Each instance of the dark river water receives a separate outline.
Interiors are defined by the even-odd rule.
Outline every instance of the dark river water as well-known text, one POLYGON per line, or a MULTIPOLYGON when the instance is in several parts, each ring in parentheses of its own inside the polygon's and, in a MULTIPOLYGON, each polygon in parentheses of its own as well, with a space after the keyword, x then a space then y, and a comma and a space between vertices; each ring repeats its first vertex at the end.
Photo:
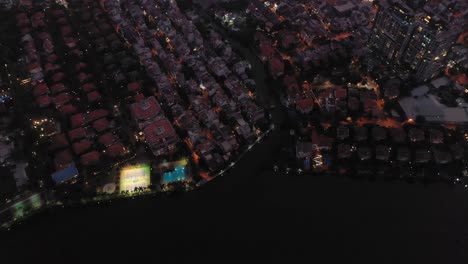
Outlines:
POLYGON ((87 263, 99 259, 103 261, 124 260, 135 262, 140 259, 177 263, 209 261, 225 262, 278 261, 293 263, 316 260, 320 263, 340 262, 405 263, 468 263, 468 192, 445 185, 432 185, 359 181, 329 176, 291 178, 268 171, 273 163, 275 151, 284 136, 275 131, 265 142, 251 151, 231 172, 196 191, 178 196, 160 199, 147 198, 82 208, 55 210, 33 218, 29 223, 18 227, 13 232, 1 234, 0 257, 12 261, 3 263, 29 263, 33 260, 48 263, 87 263))

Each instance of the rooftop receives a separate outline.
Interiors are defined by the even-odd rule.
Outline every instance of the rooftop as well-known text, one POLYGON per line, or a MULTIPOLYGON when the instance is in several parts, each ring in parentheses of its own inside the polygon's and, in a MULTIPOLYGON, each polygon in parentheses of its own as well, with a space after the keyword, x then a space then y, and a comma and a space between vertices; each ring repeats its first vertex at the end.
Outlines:
POLYGON ((58 134, 54 136, 52 140, 52 144, 50 145, 50 149, 52 150, 56 150, 64 148, 70 145, 69 144, 67 137, 62 133, 63 134, 58 134))
POLYGON ((402 162, 409 161, 411 157, 411 155, 410 151, 408 147, 399 147, 397 151, 397 160, 402 162))
POLYGON ((442 122, 453 123, 468 123, 468 110, 460 107, 448 107, 440 103, 434 95, 430 94, 429 95, 416 98, 412 97, 407 97, 400 100, 400 104, 408 118, 415 119, 419 116, 424 117, 426 121, 438 123, 442 122))
POLYGON ((387 136, 387 132, 385 128, 378 126, 376 126, 372 128, 372 136, 375 141, 378 141, 385 140, 387 136))
POLYGON ((147 141, 149 145, 158 144, 162 144, 169 140, 170 138, 177 137, 177 136, 174 129, 169 121, 165 119, 161 119, 154 122, 149 125, 144 129, 144 133, 147 141))
POLYGON ((33 93, 35 97, 37 97, 45 94, 49 92, 49 88, 48 88, 47 84, 43 83, 38 84, 34 89, 34 91, 33 93))
POLYGON ((349 137, 349 128, 347 126, 341 125, 337 128, 337 137, 339 140, 343 140, 349 137))
POLYGON ((414 142, 423 141, 425 138, 425 134, 423 130, 416 128, 411 128, 408 133, 408 136, 412 142, 414 142))
POLYGON ((73 158, 72 154, 69 149, 67 149, 56 153, 54 156, 54 162, 55 170, 58 171, 62 170, 63 169, 73 162, 73 158))
POLYGON ((93 128, 99 133, 104 131, 108 129, 110 125, 109 121, 105 118, 101 118, 103 119, 99 119, 93 122, 93 128))
POLYGON ((144 121, 155 118, 156 117, 161 114, 161 108, 159 104, 156 100, 155 97, 152 96, 145 99, 132 104, 130 107, 131 112, 133 117, 138 121, 144 121))
POLYGON ((351 157, 352 153, 351 147, 347 144, 339 144, 337 148, 338 156, 341 159, 346 159, 351 157))
POLYGON ((106 153, 109 156, 113 158, 115 158, 124 154, 126 149, 125 150, 125 146, 121 143, 119 142, 107 148, 106 153))
POLYGON ((402 128, 391 128, 390 130, 390 134, 394 142, 398 143, 402 143, 405 142, 406 138, 406 133, 404 129, 402 128))
POLYGON ((92 143, 88 140, 85 139, 75 143, 72 145, 73 151, 76 155, 80 155, 90 150, 92 143))
POLYGON ((354 138, 358 141, 363 141, 367 140, 368 136, 368 128, 363 126, 356 126, 354 130, 354 138))
POLYGON ((88 118, 89 121, 93 121, 107 116, 109 115, 109 111, 104 109, 96 109, 98 110, 94 110, 89 113, 88 118))
POLYGON ((85 128, 77 128, 68 132, 68 136, 71 141, 73 142, 79 139, 85 138, 87 134, 85 128))
POLYGON ((314 100, 311 98, 305 98, 307 99, 298 100, 296 103, 296 107, 300 112, 304 113, 308 113, 313 110, 314 106, 314 100))
POLYGON ((436 163, 441 164, 446 164, 452 161, 452 156, 449 151, 437 148, 434 148, 433 152, 436 163))
POLYGON ((98 151, 93 151, 83 155, 80 157, 80 161, 83 166, 91 166, 97 164, 99 161, 101 156, 98 151))
POLYGON ((107 147, 111 146, 112 144, 118 140, 117 136, 109 132, 99 137, 98 141, 104 146, 107 147))
POLYGON ((83 126, 86 122, 86 121, 85 117, 83 113, 79 113, 74 115, 71 117, 71 124, 72 128, 77 128, 83 126))
POLYGON ((311 157, 313 152, 313 143, 311 142, 297 142, 296 145, 296 157, 298 158, 302 158, 311 157))

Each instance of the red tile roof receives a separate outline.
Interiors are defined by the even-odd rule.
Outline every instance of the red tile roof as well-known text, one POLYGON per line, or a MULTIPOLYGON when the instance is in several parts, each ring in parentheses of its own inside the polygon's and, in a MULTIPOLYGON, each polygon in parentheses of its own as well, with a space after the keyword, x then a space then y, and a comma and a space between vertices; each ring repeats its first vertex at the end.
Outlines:
POLYGON ((146 140, 150 145, 155 144, 160 144, 167 140, 168 138, 175 137, 176 135, 175 131, 172 125, 169 121, 165 119, 161 119, 156 121, 152 123, 144 129, 144 133, 146 138, 146 140))
POLYGON ((271 71, 272 74, 276 77, 284 73, 284 69, 285 67, 284 63, 281 58, 280 58, 276 56, 269 60, 269 64, 271 71))
POLYGON ((66 92, 58 95, 53 98, 54 104, 57 106, 59 106, 67 104, 71 100, 71 96, 67 93, 66 92))
POLYGON ((139 102, 145 99, 145 96, 141 93, 139 93, 135 95, 134 98, 135 102, 139 102))
POLYGON ((86 83, 82 85, 82 88, 84 92, 89 92, 96 89, 96 87, 94 83, 86 83))
POLYGON ((457 80, 457 82, 461 85, 468 85, 468 76, 465 74, 463 74, 459 76, 457 80))
POLYGON ((65 74, 61 72, 56 72, 58 73, 55 73, 52 77, 53 82, 56 83, 61 82, 65 76, 65 74))
POLYGON ((45 94, 49 92, 49 90, 48 86, 44 83, 39 83, 38 85, 34 87, 34 89, 33 93, 35 97, 37 97, 45 94))
POLYGON ((100 154, 96 151, 92 151, 81 156, 80 159, 80 163, 84 166, 89 166, 94 165, 100 161, 100 154))
POLYGON ((111 145, 118 140, 117 136, 113 135, 113 134, 109 132, 99 137, 99 143, 100 143, 106 147, 112 146, 111 145))
POLYGON ((73 150, 76 155, 80 155, 90 150, 92 143, 88 140, 83 140, 78 142, 77 142, 72 145, 73 150))
POLYGON ((65 36, 64 41, 68 48, 74 48, 76 45, 77 40, 75 38, 71 37, 66 37, 65 36))
POLYGON ((341 89, 336 89, 335 92, 335 97, 339 99, 345 99, 347 96, 347 90, 343 88, 339 88, 341 89))
POLYGON ((127 85, 128 91, 139 91, 140 89, 140 84, 137 82, 133 82, 127 85))
POLYGON ((59 171, 63 169, 73 162, 73 157, 69 149, 68 149, 55 153, 54 158, 54 166, 56 171, 59 171))
POLYGON ((311 98, 305 98, 307 99, 303 99, 296 102, 296 108, 302 112, 305 113, 312 111, 314 106, 314 100, 311 98))
POLYGON ((93 102, 97 101, 101 99, 101 94, 97 91, 93 91, 87 94, 87 99, 89 102, 93 102))
POLYGON ((54 46, 51 40, 47 39, 45 39, 42 46, 44 50, 48 53, 52 53, 54 49, 54 46))
POLYGON ((81 72, 78 74, 78 78, 80 82, 84 82, 85 81, 90 77, 92 76, 90 75, 89 75, 83 72, 81 72))
POLYGON ((294 35, 290 33, 284 32, 287 33, 283 35, 281 39, 283 47, 288 48, 293 44, 295 43, 295 39, 296 40, 294 35))
POLYGON ((38 35, 38 36, 41 40, 50 39, 51 39, 51 35, 47 32, 40 32, 38 35))
POLYGON ((266 41, 265 41, 260 44, 261 56, 265 58, 269 58, 274 55, 275 51, 271 44, 266 41))
POLYGON ((46 64, 44 67, 45 72, 48 73, 57 69, 61 67, 56 64, 48 63, 47 63, 46 64))
POLYGON ((93 121, 107 116, 109 115, 109 111, 104 109, 99 109, 91 111, 89 115, 88 114, 88 119, 89 121, 93 121))
POLYGON ((71 117, 71 124, 72 128, 75 128, 83 126, 86 122, 84 114, 80 113, 78 114, 76 114, 71 117))
POLYGON ((86 129, 82 128, 77 128, 68 132, 68 136, 71 141, 73 142, 80 139, 85 138, 87 134, 86 131, 86 129))
POLYGON ((67 105, 60 106, 59 109, 60 112, 65 115, 70 115, 76 113, 77 109, 76 107, 71 104, 65 104, 67 105))
POLYGON ((75 65, 75 70, 77 71, 81 71, 79 70, 85 69, 87 68, 87 64, 82 62, 79 63, 75 65))
POLYGON ((61 29, 60 29, 63 36, 67 36, 67 35, 71 34, 72 30, 70 26, 66 25, 68 26, 62 26, 61 29))
MULTIPOLYGON (((73 48, 75 49, 72 49, 69 53, 73 55, 77 55, 75 56, 80 57, 84 54, 77 48, 73 48)), ((93 75, 88 75, 87 78, 91 77, 93 75)))
POLYGON ((151 119, 157 117, 161 112, 161 108, 159 104, 153 96, 150 97, 146 99, 135 103, 130 106, 130 109, 133 117, 138 121, 151 119))
POLYGON ((55 54, 52 54, 47 57, 47 61, 51 63, 55 62, 58 58, 59 57, 55 54))
POLYGON ((38 35, 38 36, 41 40, 50 39, 51 39, 51 35, 47 32, 40 32, 38 35))
POLYGON ((120 156, 124 154, 125 148, 123 144, 119 142, 107 148, 106 153, 109 156, 113 158, 120 156))
POLYGON ((101 118, 103 119, 96 120, 93 124, 93 128, 99 133, 103 131, 104 131, 109 128, 110 124, 108 120, 105 118, 101 118))
POLYGON ((64 15, 64 11, 60 9, 57 9, 53 11, 54 18, 55 17, 57 18, 64 15))
POLYGON ((36 102, 41 108, 49 106, 52 102, 52 100, 49 95, 45 95, 41 96, 37 98, 36 97, 36 102))
POLYGON ((50 89, 52 92, 53 93, 58 93, 63 91, 67 89, 66 88, 63 83, 56 83, 58 84, 54 84, 50 89))

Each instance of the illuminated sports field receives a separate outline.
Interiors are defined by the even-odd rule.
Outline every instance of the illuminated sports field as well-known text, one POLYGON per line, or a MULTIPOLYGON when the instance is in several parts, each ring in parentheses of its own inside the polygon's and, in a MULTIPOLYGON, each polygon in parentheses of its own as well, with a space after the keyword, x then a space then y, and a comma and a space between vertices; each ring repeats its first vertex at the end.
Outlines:
POLYGON ((140 165, 124 167, 121 171, 120 176, 120 191, 133 191, 137 188, 144 187, 142 188, 146 188, 151 184, 150 175, 150 167, 145 164, 140 165))

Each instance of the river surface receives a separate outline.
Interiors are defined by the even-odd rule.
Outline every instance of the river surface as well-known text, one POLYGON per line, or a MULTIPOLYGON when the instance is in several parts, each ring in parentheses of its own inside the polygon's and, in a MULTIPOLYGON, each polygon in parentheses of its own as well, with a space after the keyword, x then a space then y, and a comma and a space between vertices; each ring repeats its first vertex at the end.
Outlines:
POLYGON ((47 263, 86 263, 97 258, 101 260, 125 260, 134 262, 140 258, 171 263, 201 263, 206 260, 221 262, 282 261, 286 263, 301 263, 305 260, 330 263, 335 261, 385 263, 468 263, 468 192, 442 184, 427 185, 399 183, 359 181, 329 176, 310 177, 304 176, 293 178, 271 172, 274 156, 285 135, 273 133, 249 153, 232 171, 193 192, 161 199, 146 198, 90 207, 55 210, 33 218, 30 222, 18 227, 10 233, 0 234, 2 258, 18 261, 4 263, 22 263, 27 260, 36 260, 47 263))

